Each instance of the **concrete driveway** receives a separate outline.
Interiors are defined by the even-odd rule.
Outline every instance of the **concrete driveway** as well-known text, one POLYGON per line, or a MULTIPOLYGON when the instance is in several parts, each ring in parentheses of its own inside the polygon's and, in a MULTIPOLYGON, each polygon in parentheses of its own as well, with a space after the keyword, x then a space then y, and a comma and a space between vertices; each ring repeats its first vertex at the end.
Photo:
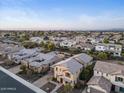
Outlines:
POLYGON ((20 66, 22 65, 18 65, 18 66, 13 67, 9 69, 8 70, 13 73, 16 74, 19 72, 20 72, 20 66))
POLYGON ((40 88, 44 85, 50 81, 48 80, 51 76, 52 78, 52 74, 48 73, 48 74, 44 76, 37 80, 38 81, 33 82, 34 85, 40 88))

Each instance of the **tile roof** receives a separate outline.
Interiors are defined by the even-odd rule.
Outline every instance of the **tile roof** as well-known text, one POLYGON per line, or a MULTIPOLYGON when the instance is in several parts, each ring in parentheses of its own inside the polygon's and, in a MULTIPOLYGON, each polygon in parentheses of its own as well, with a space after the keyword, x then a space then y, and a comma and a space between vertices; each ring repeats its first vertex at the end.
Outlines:
POLYGON ((67 59, 55 64, 54 66, 59 65, 66 67, 69 71, 73 74, 80 70, 83 66, 82 64, 81 64, 76 60, 72 58, 68 58, 70 59, 67 59))
POLYGON ((57 52, 51 52, 44 54, 45 53, 40 53, 35 57, 29 59, 28 61, 28 63, 29 61, 31 66, 40 67, 42 65, 48 64, 47 65, 53 62, 55 62, 61 59, 58 55, 58 54, 55 53, 57 52))
POLYGON ((89 81, 87 84, 89 85, 93 85, 96 86, 94 85, 98 86, 107 91, 107 93, 110 93, 112 84, 111 85, 110 81, 101 76, 93 76, 89 81))
POLYGON ((80 53, 82 54, 75 55, 74 58, 80 62, 81 64, 82 62, 82 64, 91 62, 92 59, 94 59, 90 56, 84 53, 80 53))
POLYGON ((95 65, 94 70, 100 71, 101 72, 111 74, 115 74, 113 73, 117 74, 117 72, 122 74, 123 76, 124 74, 124 66, 122 65, 111 63, 107 62, 97 61, 95 65))

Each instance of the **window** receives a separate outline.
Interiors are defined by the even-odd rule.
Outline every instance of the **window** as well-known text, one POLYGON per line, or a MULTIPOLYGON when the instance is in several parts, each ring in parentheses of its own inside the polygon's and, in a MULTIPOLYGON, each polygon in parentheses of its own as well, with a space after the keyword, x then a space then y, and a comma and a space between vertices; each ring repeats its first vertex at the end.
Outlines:
POLYGON ((123 78, 119 77, 115 77, 115 81, 120 82, 124 81, 123 80, 123 78))
POLYGON ((67 83, 69 82, 65 81, 66 84, 69 84, 67 83))
POLYGON ((56 66, 56 71, 58 71, 58 68, 56 66))
POLYGON ((65 76, 70 78, 71 77, 70 73, 65 73, 65 76))

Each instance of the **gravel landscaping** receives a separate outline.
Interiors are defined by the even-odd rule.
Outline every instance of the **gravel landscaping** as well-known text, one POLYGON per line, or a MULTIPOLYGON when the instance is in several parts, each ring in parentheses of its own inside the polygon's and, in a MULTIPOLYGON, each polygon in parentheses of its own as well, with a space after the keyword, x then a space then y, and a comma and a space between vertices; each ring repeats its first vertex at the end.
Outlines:
POLYGON ((15 75, 17 75, 22 78, 31 83, 32 83, 37 80, 44 76, 46 74, 33 74, 29 76, 26 74, 24 74, 20 72, 15 75))
MULTIPOLYGON (((71 93, 82 93, 83 89, 84 88, 81 89, 73 88, 72 91, 68 92, 71 93)), ((64 93, 64 86, 62 86, 55 92, 60 93, 64 93)))
POLYGON ((0 65, 6 69, 8 69, 12 68, 16 66, 18 66, 18 64, 14 63, 10 64, 12 65, 8 65, 5 63, 4 63, 0 64, 0 65))
POLYGON ((49 82, 42 87, 40 88, 43 90, 47 92, 48 93, 49 93, 57 86, 54 84, 49 82))

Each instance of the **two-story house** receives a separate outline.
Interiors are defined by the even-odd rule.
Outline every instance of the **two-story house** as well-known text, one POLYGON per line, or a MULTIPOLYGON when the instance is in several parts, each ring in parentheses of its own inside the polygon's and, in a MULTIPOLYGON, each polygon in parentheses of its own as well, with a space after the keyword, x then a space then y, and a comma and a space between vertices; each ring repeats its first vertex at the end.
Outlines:
POLYGON ((122 49, 122 45, 112 44, 108 44, 100 43, 95 46, 95 50, 98 51, 109 52, 113 53, 114 56, 121 56, 122 49))
POLYGON ((78 62, 77 61, 77 60, 70 58, 69 59, 62 61, 54 65, 54 76, 57 80, 59 82, 65 84, 63 85, 70 84, 71 84, 73 87, 75 83, 76 85, 78 77, 81 71, 82 71, 83 65, 78 62))
POLYGON ((106 62, 97 61, 94 68, 94 75, 91 79, 87 84, 88 84, 87 92, 90 93, 111 93, 109 92, 113 91, 117 93, 124 93, 124 66, 122 65, 112 63, 106 62))
POLYGON ((54 78, 56 78, 58 82, 65 84, 63 85, 69 84, 73 86, 76 84, 80 73, 83 69, 83 67, 93 62, 90 61, 92 61, 92 57, 89 56, 89 55, 82 53, 80 54, 79 54, 65 60, 61 61, 51 67, 55 68, 54 69, 54 78))

